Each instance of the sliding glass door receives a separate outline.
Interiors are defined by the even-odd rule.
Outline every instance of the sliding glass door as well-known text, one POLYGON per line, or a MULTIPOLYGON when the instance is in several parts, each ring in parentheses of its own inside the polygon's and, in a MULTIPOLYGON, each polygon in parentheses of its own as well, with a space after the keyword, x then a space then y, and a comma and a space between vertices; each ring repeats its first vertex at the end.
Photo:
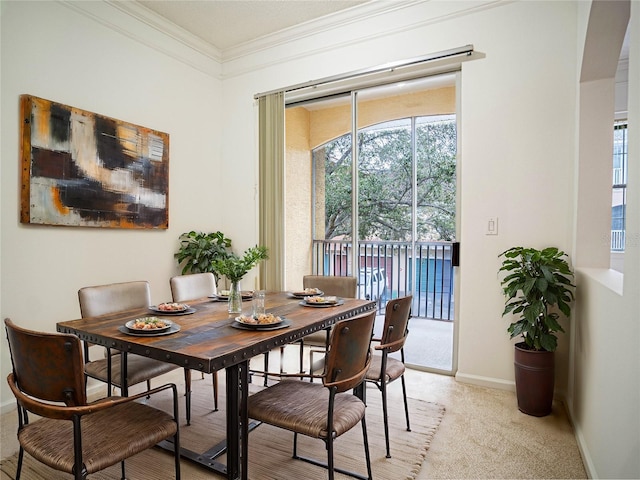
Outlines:
POLYGON ((449 373, 453 371, 454 279, 451 257, 451 242, 455 242, 456 208, 456 129, 455 74, 356 91, 347 96, 318 101, 287 109, 287 170, 291 175, 287 185, 288 245, 296 245, 296 260, 287 271, 287 279, 294 280, 305 268, 305 254, 309 273, 329 275, 355 275, 358 279, 358 296, 378 302, 379 319, 376 329, 381 327, 386 303, 389 299, 412 294, 414 299, 409 339, 406 349, 407 362, 427 369, 449 373), (303 143, 307 145, 310 156, 308 201, 309 213, 307 244, 301 227, 303 189, 292 185, 305 157, 303 143))

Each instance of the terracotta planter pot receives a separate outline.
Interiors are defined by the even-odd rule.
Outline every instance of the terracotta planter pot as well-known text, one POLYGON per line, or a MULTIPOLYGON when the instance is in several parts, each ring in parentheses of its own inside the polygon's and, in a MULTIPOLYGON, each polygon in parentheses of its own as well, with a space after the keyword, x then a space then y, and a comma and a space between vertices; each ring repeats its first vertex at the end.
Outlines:
POLYGON ((551 413, 554 391, 555 373, 554 352, 529 350, 520 347, 525 343, 515 344, 514 363, 517 400, 519 411, 534 416, 545 416, 551 413))

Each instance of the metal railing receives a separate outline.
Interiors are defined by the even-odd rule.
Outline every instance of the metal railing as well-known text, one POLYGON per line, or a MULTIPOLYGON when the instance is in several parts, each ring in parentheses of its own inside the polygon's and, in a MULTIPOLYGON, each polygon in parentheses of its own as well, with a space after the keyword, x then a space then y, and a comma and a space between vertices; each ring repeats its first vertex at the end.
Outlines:
MULTIPOLYGON (((412 293, 414 297, 412 316, 452 321, 454 313, 454 272, 451 259, 452 255, 452 242, 415 242, 415 253, 410 242, 377 241, 364 241, 359 243, 358 261, 359 271, 355 275, 358 280, 358 297, 377 300, 379 311, 383 310, 388 300, 412 293)), ((343 276, 352 275, 351 269, 352 245, 351 241, 332 240, 313 240, 313 273, 319 275, 332 275, 343 276)))
POLYGON ((617 252, 625 250, 625 230, 611 230, 611 251, 615 251, 617 252))
POLYGON ((613 185, 618 185, 627 184, 627 175, 626 170, 625 168, 617 167, 618 168, 613 168, 613 185))

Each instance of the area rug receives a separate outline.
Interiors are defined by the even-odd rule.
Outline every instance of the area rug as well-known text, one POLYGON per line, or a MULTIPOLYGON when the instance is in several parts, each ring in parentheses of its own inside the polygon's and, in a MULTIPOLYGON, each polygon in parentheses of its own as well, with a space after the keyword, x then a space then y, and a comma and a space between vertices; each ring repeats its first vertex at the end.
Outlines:
MULTIPOLYGON (((413 480, 420 470, 427 451, 446 410, 440 405, 415 399, 409 399, 411 431, 406 430, 402 400, 391 402, 390 420, 391 458, 385 458, 385 445, 380 394, 375 387, 369 387, 367 393, 367 427, 369 438, 373 475, 375 480, 413 480)), ((267 425, 260 425, 249 434, 249 479, 254 480, 316 479, 327 479, 327 472, 322 468, 291 458, 292 446, 292 433, 267 425)), ((190 427, 185 425, 183 397, 180 402, 182 420, 180 433, 182 446, 195 451, 202 451, 216 443, 225 437, 224 384, 221 385, 220 411, 212 412, 212 397, 211 376, 207 375, 204 380, 196 379, 193 383, 192 416, 190 427)), ((171 454, 156 448, 139 454, 126 461, 127 477, 132 480, 173 479, 173 458, 171 454)), ((337 467, 366 474, 361 427, 356 427, 335 441, 335 463, 337 467)), ((61 474, 33 460, 29 455, 25 454, 22 475, 23 480, 48 480, 69 479, 69 475, 61 474)), ((299 436, 299 454, 326 461, 326 452, 323 441, 299 436)), ((184 459, 181 463, 182 477, 187 479, 224 478, 184 459)), ((0 462, 1 480, 15 478, 17 454, 0 462)), ((120 467, 116 465, 89 477, 96 480, 120 479, 120 467)), ((159 408, 168 409, 169 399, 156 397, 148 402, 159 408)), ((351 478, 337 473, 336 479, 351 478)), ((218 459, 225 462, 224 455, 218 459)), ((136 432, 122 432, 126 435, 136 432)), ((260 388, 252 384, 252 389, 260 388)))

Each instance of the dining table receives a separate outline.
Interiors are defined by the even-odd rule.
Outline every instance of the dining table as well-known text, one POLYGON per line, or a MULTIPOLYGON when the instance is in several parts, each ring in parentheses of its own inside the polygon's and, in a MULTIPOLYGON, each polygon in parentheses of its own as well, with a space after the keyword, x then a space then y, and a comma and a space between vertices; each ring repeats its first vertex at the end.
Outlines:
MULTIPOLYGON (((267 292, 265 298, 265 312, 281 318, 281 322, 267 328, 256 328, 238 321, 238 314, 229 314, 227 302, 217 301, 216 297, 199 299, 188 303, 189 309, 175 314, 163 313, 153 309, 137 309, 99 316, 58 322, 56 327, 59 332, 75 334, 83 341, 117 350, 123 355, 121 378, 126 378, 126 354, 141 355, 205 373, 213 373, 224 369, 226 373, 226 436, 223 442, 209 447, 203 445, 203 451, 195 452, 181 448, 182 456, 230 479, 248 479, 248 439, 250 427, 247 407, 249 392, 249 362, 252 358, 298 340, 311 333, 325 329, 342 320, 370 312, 376 308, 375 301, 345 298, 330 304, 312 304, 288 292, 267 292), (151 315, 170 319, 172 327, 158 334, 147 334, 136 332, 126 326, 128 322, 151 315), (226 464, 215 459, 226 452, 226 464)), ((245 302, 246 311, 250 312, 250 302, 245 302)), ((166 443, 163 447, 169 449, 174 448, 166 443)))

